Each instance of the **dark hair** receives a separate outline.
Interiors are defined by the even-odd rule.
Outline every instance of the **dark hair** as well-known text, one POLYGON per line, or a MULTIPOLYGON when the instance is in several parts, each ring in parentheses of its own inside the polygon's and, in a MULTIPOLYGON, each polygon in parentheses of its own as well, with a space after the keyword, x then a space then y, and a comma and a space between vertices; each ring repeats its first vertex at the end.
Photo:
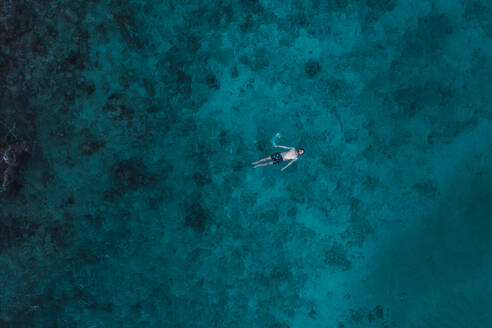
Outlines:
POLYGON ((306 151, 302 148, 299 148, 298 152, 299 151, 305 152, 306 151))

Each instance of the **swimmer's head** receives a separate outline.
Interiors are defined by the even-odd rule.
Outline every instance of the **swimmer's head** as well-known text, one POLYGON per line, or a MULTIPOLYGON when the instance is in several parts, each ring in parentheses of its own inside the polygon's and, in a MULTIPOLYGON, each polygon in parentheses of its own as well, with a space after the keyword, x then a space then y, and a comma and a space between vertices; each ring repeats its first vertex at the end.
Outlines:
POLYGON ((305 149, 301 148, 296 152, 300 155, 302 155, 304 152, 304 150, 305 149))

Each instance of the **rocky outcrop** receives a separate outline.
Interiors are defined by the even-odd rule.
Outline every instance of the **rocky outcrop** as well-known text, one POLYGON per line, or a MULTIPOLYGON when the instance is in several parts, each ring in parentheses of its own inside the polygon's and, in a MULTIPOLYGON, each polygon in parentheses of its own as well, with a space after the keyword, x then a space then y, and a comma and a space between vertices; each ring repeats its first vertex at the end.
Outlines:
POLYGON ((26 142, 6 143, 0 141, 0 193, 8 191, 10 186, 15 182, 17 174, 18 169, 21 163, 24 156, 29 150, 29 148, 26 142))

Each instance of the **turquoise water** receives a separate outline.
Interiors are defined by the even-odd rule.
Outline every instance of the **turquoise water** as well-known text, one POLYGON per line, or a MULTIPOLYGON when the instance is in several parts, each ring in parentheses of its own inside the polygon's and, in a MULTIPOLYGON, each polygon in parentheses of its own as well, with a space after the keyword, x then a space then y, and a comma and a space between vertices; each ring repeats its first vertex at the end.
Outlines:
POLYGON ((492 264, 492 2, 484 0, 463 0, 191 1, 4 1, 0 3, 0 137, 26 140, 32 147, 18 174, 18 187, 0 195, 0 327, 249 327, 267 328, 386 327, 492 327, 492 264), (272 143, 305 148, 305 154, 285 171, 274 165, 254 169, 250 163, 278 151, 272 143))

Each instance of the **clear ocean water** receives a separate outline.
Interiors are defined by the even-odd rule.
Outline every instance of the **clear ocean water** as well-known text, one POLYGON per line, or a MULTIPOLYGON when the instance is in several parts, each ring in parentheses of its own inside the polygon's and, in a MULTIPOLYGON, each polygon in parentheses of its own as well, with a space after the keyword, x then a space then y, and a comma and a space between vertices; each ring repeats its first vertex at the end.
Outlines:
POLYGON ((27 141, 31 150, 18 170, 15 188, 0 194, 0 327, 161 327, 342 328, 357 327, 492 328, 492 3, 487 0, 237 0, 60 1, 2 0, 0 6, 0 135, 2 142, 27 141), (254 168, 250 163, 275 153, 274 144, 304 148, 306 153, 284 171, 277 165, 254 168))

